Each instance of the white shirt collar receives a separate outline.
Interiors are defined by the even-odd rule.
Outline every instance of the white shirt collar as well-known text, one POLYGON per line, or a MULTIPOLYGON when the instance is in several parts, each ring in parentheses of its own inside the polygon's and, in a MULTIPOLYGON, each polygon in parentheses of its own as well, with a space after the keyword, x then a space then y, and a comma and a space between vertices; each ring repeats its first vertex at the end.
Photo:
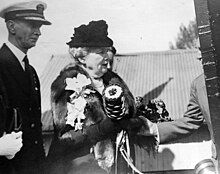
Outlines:
POLYGON ((7 42, 6 43, 6 44, 16 57, 19 61, 22 67, 24 68, 24 64, 23 60, 26 54, 24 53, 19 49, 11 43, 9 41, 7 42))

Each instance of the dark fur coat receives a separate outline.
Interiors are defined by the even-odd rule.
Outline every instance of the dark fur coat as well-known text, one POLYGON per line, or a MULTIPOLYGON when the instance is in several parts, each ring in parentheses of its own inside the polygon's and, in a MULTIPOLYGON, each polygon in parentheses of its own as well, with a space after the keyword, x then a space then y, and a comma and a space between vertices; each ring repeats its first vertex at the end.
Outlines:
MULTIPOLYGON (((79 173, 107 173, 99 167, 100 166, 107 165, 102 160, 98 160, 99 166, 97 165, 97 158, 102 158, 114 153, 114 142, 115 136, 106 135, 106 137, 110 136, 104 140, 97 142, 99 139, 99 135, 94 135, 95 140, 91 137, 86 136, 85 130, 89 127, 94 125, 98 125, 99 122, 107 117, 104 110, 103 105, 102 95, 93 88, 92 84, 86 87, 96 92, 91 93, 85 98, 87 103, 84 111, 84 115, 86 116, 82 130, 74 131, 70 125, 66 125, 67 103, 72 92, 65 90, 66 85, 65 80, 67 78, 71 78, 76 77, 78 73, 85 75, 88 78, 90 78, 88 74, 79 66, 69 66, 64 69, 52 84, 51 89, 51 100, 55 131, 55 136, 50 149, 49 153, 48 158, 50 162, 50 169, 51 173, 55 173, 64 174, 73 172, 74 174, 79 173), (96 144, 94 148, 94 155, 90 153, 90 148, 95 144, 96 144)), ((115 73, 108 71, 102 78, 105 87, 111 84, 116 84, 120 85, 123 89, 125 98, 125 105, 128 115, 132 117, 135 115, 135 102, 134 98, 124 81, 115 73)), ((106 171, 110 171, 110 168, 107 168, 106 171)))

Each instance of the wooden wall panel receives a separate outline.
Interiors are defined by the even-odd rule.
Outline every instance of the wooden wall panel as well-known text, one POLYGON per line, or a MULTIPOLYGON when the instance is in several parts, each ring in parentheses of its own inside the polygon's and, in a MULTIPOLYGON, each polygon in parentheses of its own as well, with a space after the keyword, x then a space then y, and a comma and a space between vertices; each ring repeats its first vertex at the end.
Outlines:
MULTIPOLYGON (((220 0, 194 0, 195 4, 196 17, 199 33, 200 44, 202 56, 204 73, 206 77, 206 85, 209 104, 211 121, 214 139, 217 151, 218 157, 220 154, 220 137, 220 100, 220 0)), ((219 166, 218 171, 220 174, 220 159, 218 159, 219 166)))

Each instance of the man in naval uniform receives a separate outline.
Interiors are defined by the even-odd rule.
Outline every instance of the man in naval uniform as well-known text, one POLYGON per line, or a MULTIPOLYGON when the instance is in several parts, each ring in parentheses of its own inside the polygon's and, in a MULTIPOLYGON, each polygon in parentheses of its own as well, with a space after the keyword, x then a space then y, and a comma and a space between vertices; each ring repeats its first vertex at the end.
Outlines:
POLYGON ((8 32, 8 41, 4 43, 0 50, 0 68, 1 86, 4 90, 2 97, 2 101, 6 101, 4 107, 0 107, 0 113, 6 113, 1 115, 0 116, 1 123, 0 130, 0 138, 6 145, 2 147, 2 151, 7 150, 7 144, 12 143, 12 139, 18 139, 17 145, 18 147, 16 152, 12 153, 0 153, 0 173, 15 174, 35 174, 44 173, 43 169, 45 156, 43 147, 41 115, 40 98, 40 85, 38 76, 35 70, 29 63, 27 55, 29 49, 35 46, 38 39, 41 34, 40 29, 42 25, 50 25, 51 23, 45 19, 43 12, 46 8, 46 4, 40 1, 25 1, 27 2, 14 3, 0 10, 0 15, 5 21, 8 32), (13 135, 10 141, 4 136, 9 136, 13 135), (19 133, 13 133, 17 131, 19 133))

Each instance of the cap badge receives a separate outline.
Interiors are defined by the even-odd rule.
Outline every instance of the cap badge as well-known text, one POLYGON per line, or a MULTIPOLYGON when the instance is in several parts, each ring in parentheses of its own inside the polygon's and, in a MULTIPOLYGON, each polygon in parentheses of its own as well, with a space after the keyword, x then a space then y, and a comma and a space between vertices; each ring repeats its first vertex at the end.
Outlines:
POLYGON ((43 14, 44 8, 43 4, 38 4, 36 7, 36 8, 38 12, 38 13, 43 14))

